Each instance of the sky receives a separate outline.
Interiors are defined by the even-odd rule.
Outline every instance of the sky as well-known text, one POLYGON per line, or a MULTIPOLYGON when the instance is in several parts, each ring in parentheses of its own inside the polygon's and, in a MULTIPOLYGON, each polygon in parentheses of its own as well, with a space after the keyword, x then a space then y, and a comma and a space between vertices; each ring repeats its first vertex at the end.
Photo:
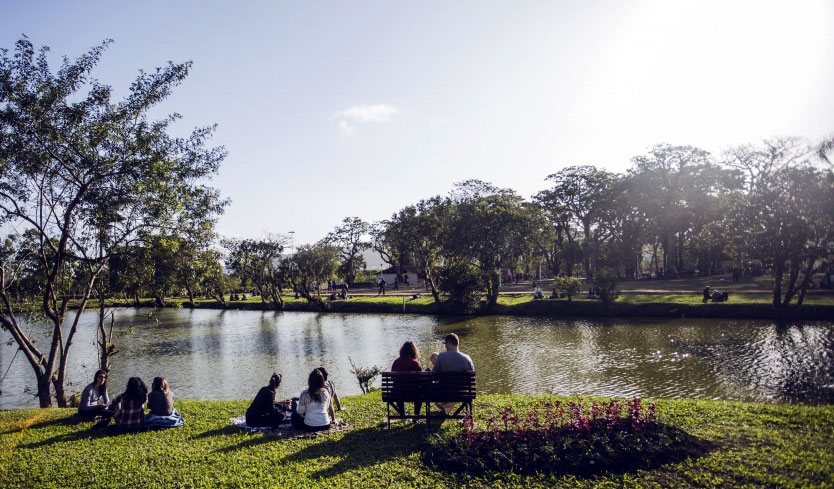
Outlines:
POLYGON ((146 0, 142 2, 3 0, 0 4, 0 47, 11 49, 24 33, 36 46, 49 45, 56 70, 62 56, 75 58, 106 39, 114 39, 92 76, 113 87, 116 99, 122 98, 140 69, 151 70, 168 62, 194 61, 189 78, 151 115, 157 119, 175 111, 184 117, 172 128, 176 135, 187 135, 194 127, 218 124, 211 144, 224 146, 229 154, 212 183, 231 203, 218 223, 218 231, 226 237, 257 238, 269 233, 292 234, 294 246, 319 240, 349 215, 376 222, 421 199, 448 193, 456 182, 475 178, 513 189, 526 198, 548 187, 545 177, 571 165, 589 164, 624 173, 632 158, 658 143, 693 145, 719 155, 724 148, 776 136, 802 136, 814 142, 834 133, 834 6, 830 0, 758 1, 398 1, 328 2, 241 1, 235 2, 146 0))

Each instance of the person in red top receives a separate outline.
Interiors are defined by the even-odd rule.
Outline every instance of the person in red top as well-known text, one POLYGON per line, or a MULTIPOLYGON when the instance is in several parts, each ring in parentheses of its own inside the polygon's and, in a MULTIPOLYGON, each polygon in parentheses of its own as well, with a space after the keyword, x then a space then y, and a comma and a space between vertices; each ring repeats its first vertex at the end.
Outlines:
MULTIPOLYGON (((408 341, 404 343, 399 352, 399 357, 392 363, 391 372, 421 372, 422 368, 418 359, 420 354, 419 350, 413 341, 408 341)), ((397 403, 397 408, 400 413, 404 415, 404 403, 397 403)), ((415 415, 419 415, 421 407, 421 403, 415 403, 415 415)))

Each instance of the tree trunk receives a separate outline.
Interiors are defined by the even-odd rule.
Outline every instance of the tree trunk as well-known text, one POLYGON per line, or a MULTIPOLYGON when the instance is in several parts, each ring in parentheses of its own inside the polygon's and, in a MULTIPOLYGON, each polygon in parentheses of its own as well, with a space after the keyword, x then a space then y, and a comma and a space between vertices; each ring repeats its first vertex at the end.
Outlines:
POLYGON ((487 304, 488 310, 496 306, 499 293, 498 285, 500 278, 499 274, 495 268, 494 268, 487 273, 487 304))
POLYGON ((774 263, 774 282, 772 298, 772 303, 775 308, 780 309, 782 308, 781 293, 782 276, 784 271, 784 262, 781 257, 781 255, 776 255, 774 263))
POLYGON ((196 306, 195 300, 194 299, 194 295, 193 288, 189 282, 185 280, 185 285, 189 299, 192 308, 196 306))
POLYGON ((37 396, 39 400, 39 406, 42 408, 47 408, 52 407, 52 399, 50 386, 51 382, 51 375, 41 374, 37 376, 37 385, 38 387, 37 396))

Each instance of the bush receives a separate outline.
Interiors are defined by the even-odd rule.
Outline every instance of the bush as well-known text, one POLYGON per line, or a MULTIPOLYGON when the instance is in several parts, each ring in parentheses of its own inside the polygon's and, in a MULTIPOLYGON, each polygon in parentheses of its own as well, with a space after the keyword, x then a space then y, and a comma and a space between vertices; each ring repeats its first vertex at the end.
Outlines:
POLYGON ((558 291, 564 291, 569 301, 571 301, 573 296, 579 293, 582 289, 582 281, 576 277, 566 276, 554 278, 553 286, 558 291))
POLYGON ((619 297, 619 277, 615 272, 609 269, 603 269, 598 272, 595 279, 595 285, 599 290, 599 294, 603 304, 607 307, 619 297))
POLYGON ((438 289, 448 295, 443 305, 450 312, 464 314, 471 314, 477 311, 480 306, 481 296, 485 286, 481 273, 471 264, 465 262, 444 266, 439 272, 438 289))
POLYGON ((348 357, 352 368, 351 372, 355 375, 363 393, 367 393, 371 390, 370 386, 382 370, 377 366, 367 367, 357 367, 350 357, 348 357))
POLYGON ((654 403, 644 410, 640 399, 636 398, 627 404, 613 398, 608 404, 592 402, 589 412, 585 412, 581 400, 564 405, 559 402, 542 402, 520 418, 509 406, 503 410, 500 419, 490 418, 485 429, 479 430, 470 417, 465 418, 463 432, 443 438, 437 438, 423 447, 423 460, 428 466, 443 471, 479 474, 489 471, 511 471, 523 474, 548 473, 557 475, 572 474, 587 476, 603 472, 623 472, 640 468, 647 468, 704 454, 711 450, 712 446, 693 437, 682 430, 656 421, 654 403))

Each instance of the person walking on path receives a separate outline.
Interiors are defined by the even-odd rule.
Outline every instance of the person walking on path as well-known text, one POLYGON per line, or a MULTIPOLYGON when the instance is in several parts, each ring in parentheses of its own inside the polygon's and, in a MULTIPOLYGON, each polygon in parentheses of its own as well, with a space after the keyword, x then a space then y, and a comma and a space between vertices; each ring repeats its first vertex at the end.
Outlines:
POLYGON ((379 290, 378 291, 378 297, 381 293, 381 295, 385 295, 385 288, 386 282, 385 280, 381 275, 378 281, 378 283, 379 290))

